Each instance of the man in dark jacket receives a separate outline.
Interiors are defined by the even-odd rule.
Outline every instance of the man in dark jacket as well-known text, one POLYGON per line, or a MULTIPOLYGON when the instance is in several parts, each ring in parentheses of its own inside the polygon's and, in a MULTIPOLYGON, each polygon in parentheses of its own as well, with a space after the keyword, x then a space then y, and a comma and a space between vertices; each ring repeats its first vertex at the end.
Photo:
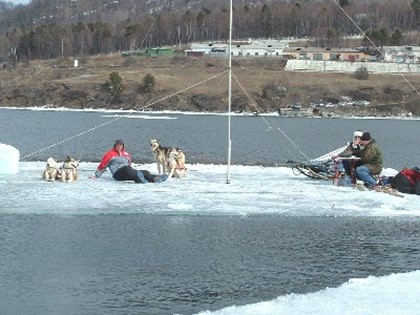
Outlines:
POLYGON ((375 180, 374 175, 379 175, 381 172, 383 167, 382 154, 381 150, 375 140, 371 136, 369 132, 364 132, 361 138, 361 145, 364 147, 361 151, 361 156, 360 164, 355 170, 356 177, 364 182, 364 184, 370 188, 375 190, 379 189, 376 179, 375 180))

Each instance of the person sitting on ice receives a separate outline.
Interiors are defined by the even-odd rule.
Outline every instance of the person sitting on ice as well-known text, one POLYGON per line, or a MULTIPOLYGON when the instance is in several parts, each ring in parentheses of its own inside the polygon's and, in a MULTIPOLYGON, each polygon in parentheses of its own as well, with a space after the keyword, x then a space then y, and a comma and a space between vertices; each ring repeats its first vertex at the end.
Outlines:
POLYGON ((164 181, 169 177, 166 175, 155 175, 146 170, 137 170, 131 167, 131 155, 125 150, 125 146, 123 140, 119 139, 115 141, 113 148, 106 152, 103 156, 100 163, 97 168, 94 174, 91 178, 94 179, 99 178, 105 171, 108 167, 113 177, 116 180, 121 181, 132 180, 137 183, 149 183, 147 182, 159 183, 164 181))
MULTIPOLYGON (((339 157, 344 157, 351 156, 360 157, 361 155, 361 151, 362 147, 361 144, 361 140, 360 140, 363 134, 364 133, 360 130, 356 130, 353 135, 353 137, 352 141, 348 143, 348 145, 344 150, 344 151, 339 154, 339 157)), ((352 173, 352 169, 356 168, 360 163, 358 162, 360 161, 355 161, 343 160, 342 163, 344 168, 347 175, 351 175, 352 173)))
POLYGON ((374 176, 380 174, 383 168, 383 161, 382 152, 379 146, 376 142, 371 136, 369 132, 363 132, 361 139, 361 145, 363 146, 360 157, 361 157, 360 164, 355 170, 356 177, 364 182, 364 185, 372 189, 378 190, 379 186, 374 176))

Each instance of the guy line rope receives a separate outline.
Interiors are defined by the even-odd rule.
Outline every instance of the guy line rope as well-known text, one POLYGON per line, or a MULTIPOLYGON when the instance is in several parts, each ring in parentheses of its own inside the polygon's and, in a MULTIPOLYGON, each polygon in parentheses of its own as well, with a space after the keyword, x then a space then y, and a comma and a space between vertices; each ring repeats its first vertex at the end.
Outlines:
MULTIPOLYGON (((116 117, 111 120, 86 130, 77 134, 64 139, 48 146, 25 155, 20 160, 25 160, 30 157, 36 154, 52 148, 74 139, 103 127, 116 121, 127 116, 132 115, 129 112, 128 114, 121 116, 116 117)), ((180 94, 195 87, 205 83, 221 76, 227 73, 227 70, 225 70, 206 79, 189 86, 176 92, 170 94, 162 98, 140 107, 136 107, 135 110, 140 111, 145 109, 151 106, 164 101, 175 96, 180 94)))
MULTIPOLYGON (((372 39, 367 36, 366 34, 349 15, 344 9, 345 8, 341 7, 337 0, 333 0, 334 3, 343 13, 354 25, 372 45, 381 55, 382 53, 382 52, 378 46, 374 43, 372 39)), ((399 74, 404 80, 413 90, 417 94, 420 96, 420 91, 414 87, 412 83, 408 80, 404 74, 400 72, 399 74)))

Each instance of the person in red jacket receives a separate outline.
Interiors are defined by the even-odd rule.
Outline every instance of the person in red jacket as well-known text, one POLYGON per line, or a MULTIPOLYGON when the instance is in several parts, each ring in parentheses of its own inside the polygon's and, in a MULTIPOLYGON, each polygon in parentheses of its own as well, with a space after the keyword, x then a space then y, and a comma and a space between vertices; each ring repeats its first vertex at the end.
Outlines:
POLYGON ((137 170, 131 167, 131 156, 125 149, 124 141, 120 139, 115 141, 113 148, 106 152, 103 156, 100 163, 97 168, 97 169, 92 177, 94 179, 99 178, 105 171, 107 167, 109 169, 114 179, 119 181, 132 180, 137 183, 146 183, 150 182, 157 183, 165 181, 168 177, 167 175, 155 175, 146 170, 137 170))

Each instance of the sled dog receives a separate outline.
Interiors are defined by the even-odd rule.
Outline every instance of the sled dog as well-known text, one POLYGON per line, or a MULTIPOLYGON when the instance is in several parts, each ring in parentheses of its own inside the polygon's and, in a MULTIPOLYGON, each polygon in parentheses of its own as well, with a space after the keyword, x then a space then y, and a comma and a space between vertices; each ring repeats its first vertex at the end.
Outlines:
POLYGON ((47 159, 47 163, 45 169, 42 174, 42 178, 47 181, 55 181, 56 179, 60 179, 60 176, 61 174, 59 165, 54 158, 50 157, 47 159))
POLYGON ((182 149, 178 148, 170 147, 162 147, 157 139, 151 139, 150 144, 151 148, 155 156, 156 161, 159 174, 168 174, 169 178, 176 177, 180 178, 186 176, 187 170, 185 166, 185 154, 182 149))
POLYGON ((78 171, 79 161, 75 160, 73 157, 69 156, 68 155, 66 159, 63 163, 61 170, 61 180, 64 182, 70 182, 74 181, 78 179, 78 171))

